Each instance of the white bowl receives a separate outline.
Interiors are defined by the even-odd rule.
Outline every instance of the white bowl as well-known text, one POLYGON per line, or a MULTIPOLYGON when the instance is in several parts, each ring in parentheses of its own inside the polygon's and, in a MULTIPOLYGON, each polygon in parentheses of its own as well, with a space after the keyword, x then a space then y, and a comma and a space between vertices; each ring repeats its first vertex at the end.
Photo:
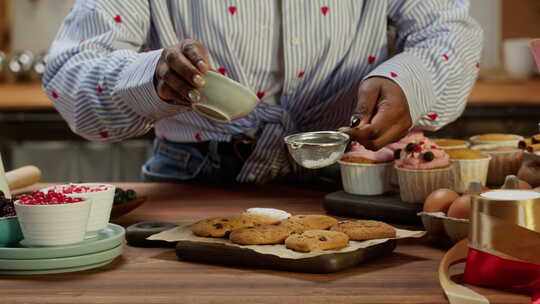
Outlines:
POLYGON ((14 203, 16 211, 23 234, 25 244, 33 246, 55 246, 79 243, 84 240, 92 202, 91 198, 85 198, 83 202, 47 205, 29 205, 21 204, 19 200, 14 203))
POLYGON ((98 232, 105 228, 108 225, 114 200, 115 191, 115 187, 114 185, 99 183, 82 183, 78 184, 67 184, 49 187, 40 190, 45 193, 52 188, 60 190, 64 187, 69 187, 70 185, 83 186, 87 186, 91 188, 96 188, 101 185, 105 185, 108 189, 104 191, 72 194, 66 194, 67 196, 74 197, 88 197, 93 201, 88 221, 86 238, 91 238, 97 236, 98 232))

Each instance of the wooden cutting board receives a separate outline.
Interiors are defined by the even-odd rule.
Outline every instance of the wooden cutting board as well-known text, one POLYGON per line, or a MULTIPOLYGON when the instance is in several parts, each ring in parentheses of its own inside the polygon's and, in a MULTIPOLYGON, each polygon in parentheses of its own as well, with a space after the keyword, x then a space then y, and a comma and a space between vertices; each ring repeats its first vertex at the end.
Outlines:
POLYGON ((422 211, 422 204, 417 204, 405 203, 400 200, 399 194, 392 194, 377 196, 362 196, 349 194, 343 191, 339 191, 325 195, 324 204, 324 208, 328 213, 341 216, 357 218, 378 220, 391 223, 395 223, 418 226, 422 225, 420 217, 417 214, 422 211))

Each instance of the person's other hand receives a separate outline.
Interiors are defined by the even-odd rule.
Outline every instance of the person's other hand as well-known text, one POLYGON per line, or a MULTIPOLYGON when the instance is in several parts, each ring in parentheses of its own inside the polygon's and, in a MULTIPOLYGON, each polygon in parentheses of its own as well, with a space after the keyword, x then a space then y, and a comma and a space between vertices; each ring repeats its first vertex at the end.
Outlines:
POLYGON ((164 49, 157 64, 154 76, 154 86, 159 97, 164 100, 186 105, 190 106, 200 100, 202 94, 197 90, 203 87, 206 83, 203 73, 210 70, 209 58, 205 48, 197 41, 189 39, 184 40, 177 44, 164 49))
POLYGON ((358 142, 371 150, 378 150, 386 145, 400 140, 408 131, 412 125, 412 121, 406 97, 402 89, 393 81, 389 79, 381 77, 371 77, 361 83, 358 89, 358 102, 356 111, 353 115, 362 117, 358 125, 346 131, 353 140, 358 142))

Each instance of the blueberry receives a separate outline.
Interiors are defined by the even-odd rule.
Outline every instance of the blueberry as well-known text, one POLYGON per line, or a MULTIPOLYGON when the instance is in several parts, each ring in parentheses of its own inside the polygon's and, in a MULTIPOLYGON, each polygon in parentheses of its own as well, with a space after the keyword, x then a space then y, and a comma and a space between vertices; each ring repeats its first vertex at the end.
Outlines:
POLYGON ((0 198, 5 198, 5 195, 3 191, 0 191, 0 198))
POLYGON ((136 199, 137 196, 135 191, 132 189, 128 189, 125 193, 125 194, 127 201, 130 201, 136 199))
POLYGON ((417 145, 414 143, 409 143, 406 147, 406 149, 405 147, 406 152, 411 152, 415 149, 417 145))
POLYGON ((353 117, 351 120, 351 128, 355 128, 360 124, 361 120, 357 117, 353 117))
POLYGON ((394 159, 398 160, 399 158, 400 160, 400 155, 402 151, 402 149, 398 149, 394 151, 394 159))
POLYGON ((423 154, 423 159, 427 162, 432 162, 430 161, 434 160, 434 154, 432 152, 428 151, 423 154))

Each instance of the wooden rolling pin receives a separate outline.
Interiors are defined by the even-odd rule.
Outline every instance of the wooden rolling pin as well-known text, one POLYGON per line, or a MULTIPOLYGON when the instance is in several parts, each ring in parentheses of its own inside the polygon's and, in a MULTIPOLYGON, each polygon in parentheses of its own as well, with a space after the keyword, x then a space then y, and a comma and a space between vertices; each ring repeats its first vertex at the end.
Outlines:
POLYGON ((5 173, 6 179, 10 190, 13 191, 13 190, 30 186, 40 181, 42 177, 42 173, 40 169, 35 166, 29 165, 9 171, 5 173))

